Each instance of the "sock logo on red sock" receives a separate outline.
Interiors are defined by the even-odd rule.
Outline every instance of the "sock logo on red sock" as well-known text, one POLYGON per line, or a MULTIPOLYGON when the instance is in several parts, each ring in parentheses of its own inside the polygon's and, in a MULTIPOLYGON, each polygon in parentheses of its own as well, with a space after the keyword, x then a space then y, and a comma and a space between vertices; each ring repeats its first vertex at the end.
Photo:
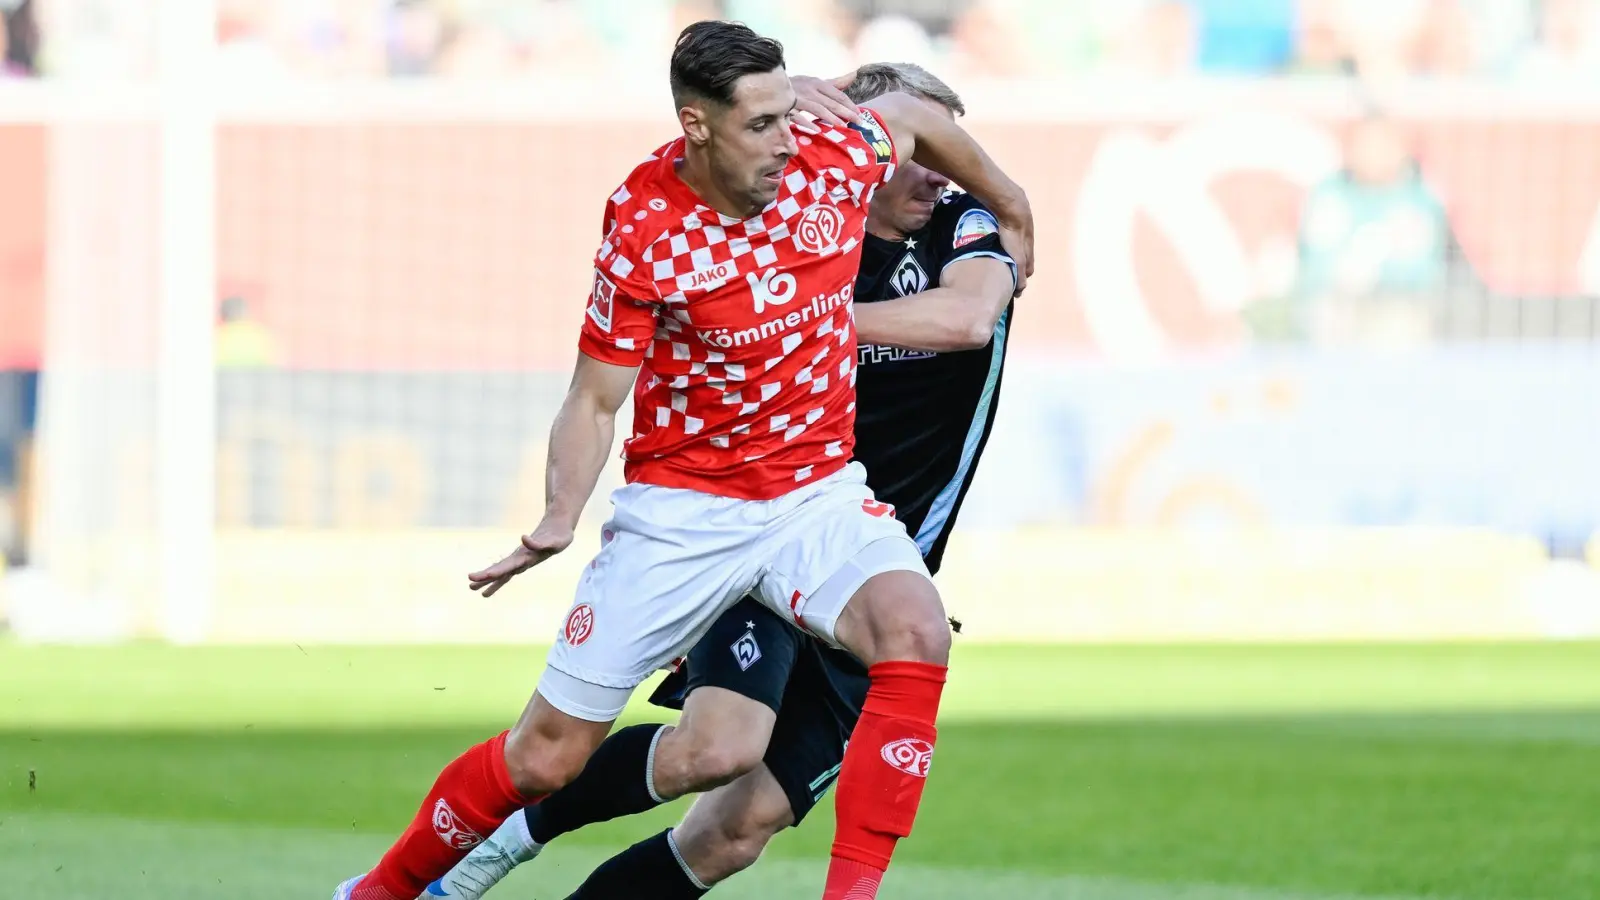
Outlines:
POLYGON ((454 812, 445 799, 439 798, 435 804, 432 821, 435 832, 448 847, 463 850, 470 849, 483 841, 482 837, 471 828, 454 812))
POLYGON ((926 778, 930 769, 934 748, 928 741, 914 738, 905 738, 885 744, 880 753, 885 762, 894 768, 909 775, 921 778, 926 778))

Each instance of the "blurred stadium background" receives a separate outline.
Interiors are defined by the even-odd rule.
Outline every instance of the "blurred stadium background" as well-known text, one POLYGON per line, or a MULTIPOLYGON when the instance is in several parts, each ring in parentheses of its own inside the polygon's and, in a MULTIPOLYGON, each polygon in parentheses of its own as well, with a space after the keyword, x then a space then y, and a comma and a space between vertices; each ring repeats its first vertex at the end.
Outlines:
MULTIPOLYGON (((495 558, 540 510, 545 436, 572 360, 602 199, 642 155, 674 133, 664 67, 676 30, 700 17, 736 17, 786 42, 792 71, 833 76, 865 61, 916 60, 963 92, 970 128, 1032 194, 1038 223, 1038 276, 1021 302, 1000 420, 941 577, 976 687, 957 693, 943 772, 912 860, 1023 872, 1014 883, 911 868, 916 897, 1590 897, 1600 874, 1592 760, 1600 729, 1600 322, 1600 2, 1562 0, 0 0, 0 549, 0 686, 0 815, 0 866, 49 897, 129 895, 115 875, 137 856, 207 848, 207 877, 174 875, 147 896, 211 896, 211 868, 241 897, 281 896, 285 860, 310 896, 381 843, 452 748, 505 720, 531 685, 538 659, 489 644, 548 644, 594 534, 512 593, 486 603, 463 590, 464 573, 495 558), (79 883, 43 864, 100 815, 144 842, 76 854, 79 883), (238 821, 227 853, 206 845, 221 821, 238 821), (973 807, 1004 807, 976 837, 973 807), (264 861, 257 827, 283 843, 264 861), (25 769, 62 773, 25 789, 25 769)), ((773 897, 820 874, 806 862, 746 877, 748 896, 773 897)), ((826 826, 777 849, 805 861, 826 846, 826 826)))

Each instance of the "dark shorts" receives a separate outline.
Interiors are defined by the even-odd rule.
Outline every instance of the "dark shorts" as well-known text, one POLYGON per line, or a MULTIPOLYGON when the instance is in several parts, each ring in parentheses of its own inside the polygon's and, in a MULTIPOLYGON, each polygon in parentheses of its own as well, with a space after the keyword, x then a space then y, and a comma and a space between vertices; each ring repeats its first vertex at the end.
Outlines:
POLYGON ((857 721, 869 687, 866 669, 856 658, 802 632, 764 606, 747 598, 723 615, 692 650, 683 666, 666 678, 649 699, 658 706, 679 709, 690 692, 704 686, 724 688, 773 708, 778 717, 763 760, 788 796, 797 826, 833 785, 843 760, 845 745, 857 721))

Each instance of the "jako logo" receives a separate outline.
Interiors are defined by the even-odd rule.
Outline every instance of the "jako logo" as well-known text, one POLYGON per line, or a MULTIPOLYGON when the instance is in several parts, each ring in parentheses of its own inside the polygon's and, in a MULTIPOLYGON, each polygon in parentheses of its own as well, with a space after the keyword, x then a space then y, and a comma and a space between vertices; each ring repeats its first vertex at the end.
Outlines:
POLYGON ((436 833, 447 846, 461 850, 469 849, 482 842, 483 838, 464 823, 443 798, 439 798, 434 808, 432 818, 432 823, 436 833))
POLYGON ((564 637, 569 646, 579 646, 589 639, 593 632, 595 621, 594 612, 591 606, 587 604, 579 604, 569 615, 564 628, 564 637))
POLYGON ((796 290, 796 280, 792 274, 777 274, 776 269, 769 268, 758 277, 755 273, 746 274, 746 280, 752 292, 755 312, 759 314, 763 312, 768 304, 777 305, 787 304, 793 297, 796 290))
POLYGON ((913 738, 906 738, 886 744, 880 752, 884 761, 894 768, 914 777, 927 778, 934 750, 933 745, 926 741, 913 738))

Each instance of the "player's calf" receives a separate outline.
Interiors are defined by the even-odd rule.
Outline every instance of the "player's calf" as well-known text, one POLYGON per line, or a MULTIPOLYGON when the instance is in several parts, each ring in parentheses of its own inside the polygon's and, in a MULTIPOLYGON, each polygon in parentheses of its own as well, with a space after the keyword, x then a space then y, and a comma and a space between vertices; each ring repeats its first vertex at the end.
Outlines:
POLYGON ((770 771, 763 765, 729 785, 699 798, 672 834, 685 865, 701 884, 714 885, 753 865, 776 834, 793 824, 795 819, 788 797, 770 771))
POLYGON ((837 787, 837 826, 824 900, 870 900, 875 896, 898 840, 910 835, 931 764, 937 734, 935 723, 947 669, 950 640, 941 600, 929 580, 916 572, 892 571, 870 578, 852 597, 834 628, 838 640, 869 663, 870 689, 846 751, 837 787))

